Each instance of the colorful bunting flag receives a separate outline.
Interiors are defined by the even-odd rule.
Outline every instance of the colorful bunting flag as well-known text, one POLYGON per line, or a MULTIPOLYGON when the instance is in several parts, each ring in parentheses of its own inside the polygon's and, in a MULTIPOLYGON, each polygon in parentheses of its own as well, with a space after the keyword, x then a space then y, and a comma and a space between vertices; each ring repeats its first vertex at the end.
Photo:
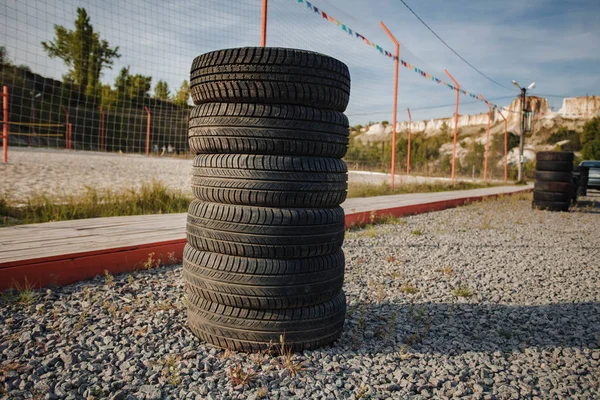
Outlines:
MULTIPOLYGON (((399 64, 418 73, 422 76, 431 80, 437 83, 441 83, 449 88, 453 90, 457 90, 465 96, 469 96, 478 100, 483 100, 478 96, 472 94, 465 90, 456 88, 453 85, 449 84, 405 61, 400 59, 392 53, 387 51, 364 36, 355 31, 335 18, 331 15, 320 9, 308 1, 302 0, 297 0, 297 3, 305 4, 307 9, 323 19, 340 27, 342 31, 362 41, 366 44, 376 49, 381 54, 393 60, 398 59, 399 64)), ((496 105, 491 103, 485 102, 491 104, 494 108, 501 109, 496 105)), ((510 112, 519 113, 521 112, 519 111, 506 110, 510 112)))

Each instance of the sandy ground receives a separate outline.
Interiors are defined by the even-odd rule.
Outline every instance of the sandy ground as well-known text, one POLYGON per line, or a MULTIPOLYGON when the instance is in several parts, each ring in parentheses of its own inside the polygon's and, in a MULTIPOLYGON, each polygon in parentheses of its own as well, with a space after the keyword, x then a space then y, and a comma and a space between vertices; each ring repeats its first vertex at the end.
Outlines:
MULTIPOLYGON (((191 195, 190 182, 192 160, 188 159, 162 157, 147 157, 140 155, 95 152, 29 148, 9 148, 9 163, 0 163, 0 195, 18 201, 23 201, 37 194, 43 194, 61 196, 82 193, 89 187, 99 189, 110 189, 114 191, 139 188, 142 184, 159 181, 171 188, 191 195)), ((366 183, 379 184, 389 181, 391 175, 377 172, 349 171, 349 183, 366 183)), ((396 175, 396 184, 418 182, 449 181, 449 178, 439 178, 396 175)))

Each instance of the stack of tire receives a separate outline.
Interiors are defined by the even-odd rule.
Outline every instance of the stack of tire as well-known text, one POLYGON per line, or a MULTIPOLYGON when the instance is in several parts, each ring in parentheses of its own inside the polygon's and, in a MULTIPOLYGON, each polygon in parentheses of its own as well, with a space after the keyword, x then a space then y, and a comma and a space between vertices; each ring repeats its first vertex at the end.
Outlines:
POLYGON ((572 199, 575 193, 575 186, 573 182, 573 164, 574 154, 571 152, 538 152, 536 155, 536 179, 534 187, 533 202, 533 207, 540 209, 552 211, 568 211, 572 199))
POLYGON ((577 166, 577 170, 579 174, 579 181, 577 189, 577 195, 580 196, 586 196, 587 194, 587 188, 589 177, 589 167, 581 166, 577 166))
POLYGON ((348 119, 343 113, 349 100, 350 78, 347 66, 338 60, 313 52, 280 48, 237 48, 207 53, 195 58, 191 70, 191 93, 195 106, 190 115, 189 130, 189 147, 197 155, 193 164, 192 188, 196 198, 189 207, 187 226, 188 243, 184 251, 184 276, 189 327, 197 337, 219 347, 250 352, 281 348, 282 338, 287 349, 299 351, 329 344, 340 336, 344 323, 346 302, 342 288, 345 262, 341 248, 344 237, 344 211, 339 205, 345 200, 347 188, 347 166, 341 159, 346 154, 348 143, 348 119))

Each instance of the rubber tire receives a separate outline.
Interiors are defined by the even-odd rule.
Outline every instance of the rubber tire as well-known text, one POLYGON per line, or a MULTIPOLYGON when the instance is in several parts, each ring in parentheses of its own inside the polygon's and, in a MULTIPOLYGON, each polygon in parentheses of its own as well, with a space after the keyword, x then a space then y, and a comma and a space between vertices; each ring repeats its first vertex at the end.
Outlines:
POLYGON ((197 105, 210 102, 279 104, 292 104, 341 111, 346 110, 350 93, 350 76, 348 68, 344 63, 331 57, 310 51, 284 48, 248 47, 213 51, 196 57, 192 64, 190 82, 192 101, 197 105))
POLYGON ((536 171, 556 171, 569 172, 573 171, 573 162, 553 161, 536 161, 536 171))
POLYGON ((572 182, 573 178, 573 172, 549 171, 540 171, 536 170, 536 174, 535 177, 536 181, 544 181, 567 182, 572 182))
POLYGON ((547 152, 538 152, 536 155, 536 162, 543 161, 555 161, 568 162, 572 163, 574 159, 574 153, 570 152, 560 152, 551 151, 547 152))
POLYGON ((541 191, 537 190, 533 192, 533 198, 534 202, 566 202, 571 200, 572 195, 568 193, 553 192, 541 191))
POLYGON ((299 308, 275 310, 254 310, 222 305, 204 299, 200 299, 189 293, 186 299, 189 329, 199 338, 215 346, 237 351, 252 352, 258 352, 266 350, 273 350, 276 354, 280 349, 280 337, 284 336, 285 346, 295 352, 313 349, 330 344, 340 336, 343 328, 346 310, 346 301, 344 292, 340 291, 338 295, 332 299, 317 305, 299 308))
POLYGON ((257 258, 301 258, 321 256, 335 253, 342 247, 344 236, 344 212, 342 207, 314 209, 292 208, 271 208, 233 205, 203 202, 198 200, 193 200, 189 207, 187 225, 187 242, 196 249, 230 255, 257 258))
POLYGON ((271 207, 304 207, 313 208, 334 207, 344 202, 347 194, 347 167, 344 161, 339 159, 316 157, 220 154, 218 155, 198 155, 193 162, 192 190, 197 198, 205 201, 229 204, 271 207))
POLYGON ((565 212, 569 209, 571 202, 570 200, 562 202, 539 201, 532 201, 532 207, 536 209, 542 210, 553 211, 561 211, 565 212))
POLYGON ((534 185, 534 191, 542 191, 562 193, 572 195, 575 189, 573 184, 568 182, 541 181, 536 181, 534 185))
POLYGON ((189 147, 194 154, 245 154, 288 155, 342 158, 347 153, 349 138, 348 119, 342 112, 290 105, 272 104, 260 104, 208 103, 192 108, 189 121, 189 147))
POLYGON ((342 288, 344 273, 344 258, 341 249, 332 255, 298 260, 277 260, 244 258, 199 251, 188 245, 184 250, 183 275, 187 290, 194 295, 220 304, 252 309, 275 309, 299 307, 321 303, 335 297, 342 288), (317 265, 318 271, 300 273, 290 274, 289 270, 296 270, 317 265), (223 271, 222 265, 236 264, 242 269, 223 271), (284 270, 287 274, 274 274, 270 273, 274 265, 284 270), (265 264, 270 265, 269 272, 265 271, 265 264), (262 273, 256 273, 259 265, 262 273), (247 272, 250 265, 252 272, 247 272))

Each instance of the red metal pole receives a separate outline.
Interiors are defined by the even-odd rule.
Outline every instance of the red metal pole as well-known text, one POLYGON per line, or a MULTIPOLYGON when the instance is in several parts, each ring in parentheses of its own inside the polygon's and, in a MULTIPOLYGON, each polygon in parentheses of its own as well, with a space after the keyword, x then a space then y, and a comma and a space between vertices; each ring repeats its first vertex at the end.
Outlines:
POLYGON ((9 101, 8 88, 7 86, 3 86, 2 99, 3 97, 3 157, 3 162, 7 164, 8 158, 8 127, 9 123, 8 104, 9 101))
POLYGON ((484 173, 483 177, 484 181, 486 180, 487 176, 487 172, 489 153, 490 130, 492 108, 490 104, 481 93, 480 97, 485 101, 488 106, 488 124, 486 140, 486 145, 484 163, 484 173))
POLYGON ((262 15, 261 36, 261 47, 265 47, 266 45, 267 22, 267 15, 268 1, 266 0, 262 0, 262 15))
POLYGON ((412 120, 410 110, 411 109, 407 108, 409 118, 408 131, 408 135, 407 156, 407 175, 410 175, 410 166, 411 146, 411 128, 412 120))
POLYGON ((391 169, 391 188, 394 189, 395 171, 395 164, 396 142, 396 134, 397 112, 398 81, 399 57, 400 48, 399 47, 399 43, 392 34, 386 26, 381 20, 380 24, 384 30, 390 38, 394 43, 396 48, 395 67, 394 99, 392 136, 392 146, 391 169))
POLYGON ((100 140, 100 151, 104 151, 105 131, 105 114, 101 106, 99 106, 99 109, 101 113, 101 121, 100 140))
POLYGON ((455 165, 456 151, 457 135, 459 103, 459 94, 460 86, 458 83, 448 71, 446 68, 445 72, 455 84, 456 94, 456 99, 455 122, 454 130, 453 147, 453 151, 452 162, 451 177, 452 183, 454 183, 455 175, 455 165))
POLYGON ((68 134, 67 145, 67 149, 70 151, 72 148, 72 125, 70 122, 68 125, 68 134))
MULTIPOLYGON (((69 114, 68 110, 65 106, 61 106, 61 107, 65 113, 66 117, 66 130, 65 135, 66 141, 68 141, 69 131, 69 114)), ((68 143, 66 143, 67 147, 68 149, 68 143)))
POLYGON ((506 185, 507 181, 507 155, 508 151, 507 130, 507 121, 501 111, 499 111, 499 115, 500 114, 504 121, 504 182, 506 185))
POLYGON ((150 138, 151 118, 151 114, 149 109, 146 105, 144 108, 147 113, 147 123, 146 142, 146 155, 149 156, 150 146, 150 138))

